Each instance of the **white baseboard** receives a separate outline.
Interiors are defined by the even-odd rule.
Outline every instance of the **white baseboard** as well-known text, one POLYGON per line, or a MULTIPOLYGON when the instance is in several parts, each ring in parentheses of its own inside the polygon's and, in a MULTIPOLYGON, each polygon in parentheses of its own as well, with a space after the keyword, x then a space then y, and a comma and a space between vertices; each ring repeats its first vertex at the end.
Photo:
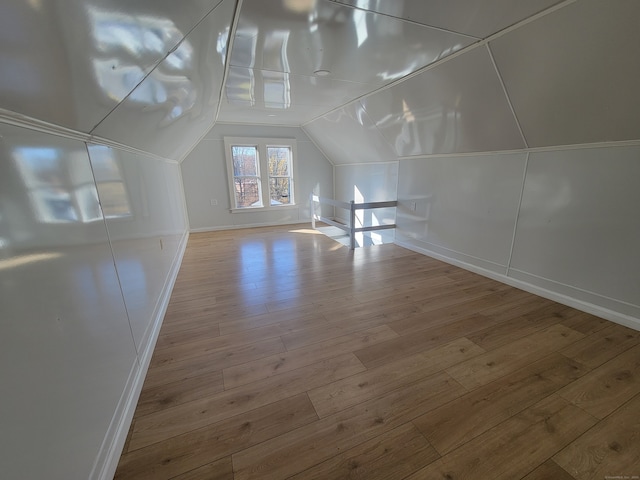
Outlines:
POLYGON ((453 258, 441 254, 433 251, 411 242, 400 240, 396 237, 395 244, 402 247, 448 263, 473 272, 531 293, 611 321, 636 330, 640 330, 640 319, 634 317, 617 311, 564 294, 538 286, 522 280, 453 258))
POLYGON ((294 220, 283 222, 272 222, 258 223, 248 224, 234 225, 218 226, 195 228, 190 229, 190 233, 200 233, 218 231, 260 227, 272 226, 291 225, 309 223, 307 224, 311 225, 311 218, 307 219, 294 220))
POLYGON ((98 455, 90 478, 100 480, 112 480, 114 476, 128 433, 155 346, 182 261, 186 249, 189 232, 185 232, 179 244, 161 294, 156 304, 156 308, 148 332, 145 332, 145 340, 133 365, 125 387, 98 455))

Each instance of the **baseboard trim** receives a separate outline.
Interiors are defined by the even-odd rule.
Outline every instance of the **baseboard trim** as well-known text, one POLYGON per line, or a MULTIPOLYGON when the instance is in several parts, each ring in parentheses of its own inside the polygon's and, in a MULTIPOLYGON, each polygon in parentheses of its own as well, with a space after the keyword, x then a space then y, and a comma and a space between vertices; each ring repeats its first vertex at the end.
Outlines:
POLYGON ((168 275, 165 282, 163 290, 158 300, 153 320, 144 345, 132 368, 126 385, 98 456, 90 478, 100 480, 112 480, 114 476, 127 436, 133 417, 155 346, 184 255, 190 233, 186 231, 181 240, 168 275))
POLYGON ((190 233, 200 233, 218 231, 231 230, 247 228, 251 228, 273 226, 291 225, 309 223, 307 224, 311 225, 311 218, 308 219, 294 220, 283 222, 270 222, 249 224, 233 225, 220 226, 208 227, 194 228, 190 229, 190 233))
POLYGON ((633 329, 640 331, 640 319, 588 302, 563 294, 549 290, 527 282, 468 263, 454 258, 448 257, 410 242, 396 239, 395 244, 408 249, 462 268, 539 296, 597 316, 633 329))

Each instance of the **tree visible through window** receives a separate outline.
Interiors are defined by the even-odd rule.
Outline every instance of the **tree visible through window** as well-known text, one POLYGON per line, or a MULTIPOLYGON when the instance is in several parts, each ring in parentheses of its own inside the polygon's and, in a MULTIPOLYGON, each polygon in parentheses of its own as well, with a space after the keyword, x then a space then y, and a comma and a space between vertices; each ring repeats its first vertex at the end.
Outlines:
POLYGON ((269 175, 270 199, 271 205, 289 204, 291 200, 291 151, 291 147, 284 147, 280 146, 276 147, 268 146, 267 149, 269 160, 268 159, 269 175))
POLYGON ((289 139, 254 139, 230 138, 226 137, 225 142, 228 169, 230 173, 231 204, 233 209, 266 208, 273 208, 295 204, 294 197, 294 176, 295 140, 289 139))
POLYGON ((259 207, 263 206, 260 186, 259 163, 258 151, 256 146, 232 146, 233 169, 235 201, 236 208, 259 207))

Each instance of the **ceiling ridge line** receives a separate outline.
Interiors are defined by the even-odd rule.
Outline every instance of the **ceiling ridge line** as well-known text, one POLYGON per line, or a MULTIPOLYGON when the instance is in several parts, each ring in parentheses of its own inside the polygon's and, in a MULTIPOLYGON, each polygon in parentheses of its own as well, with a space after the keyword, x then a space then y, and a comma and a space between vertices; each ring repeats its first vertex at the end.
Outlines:
MULTIPOLYGON (((223 98, 222 98, 231 65, 230 64, 231 54, 237 26, 239 22, 240 12, 243 2, 243 0, 237 0, 235 6, 232 20, 226 47, 225 60, 225 65, 216 107, 213 123, 184 153, 178 160, 178 163, 182 163, 189 155, 205 138, 214 126, 218 123, 218 119, 223 98)), ((218 5, 224 4, 224 0, 222 0, 218 5)))
POLYGON ((231 57, 238 24, 239 24, 240 14, 243 4, 243 0, 237 0, 230 29, 228 43, 227 41, 226 55, 225 68, 223 73, 223 77, 218 98, 218 103, 215 114, 214 121, 214 125, 217 123, 223 99, 223 93, 225 90, 230 68, 231 68, 231 57))
POLYGON ((374 95, 385 90, 396 86, 406 81, 441 65, 460 56, 470 52, 478 48, 488 44, 498 38, 541 18, 578 1, 579 0, 563 0, 565 1, 537 13, 483 39, 469 45, 445 57, 439 59, 405 76, 368 93, 362 95, 343 105, 330 110, 325 113, 303 123, 299 126, 304 126, 333 113, 351 104, 374 95))
POLYGON ((414 25, 433 29, 441 32, 453 34, 477 40, 482 40, 482 38, 452 30, 432 25, 401 17, 378 11, 372 10, 341 2, 337 0, 326 0, 332 3, 345 7, 386 17, 409 23, 414 25))
MULTIPOLYGON (((330 163, 333 168, 335 168, 336 164, 333 160, 325 151, 307 130, 302 126, 297 127, 308 137, 311 142, 326 159, 330 163)), ((333 170, 334 180, 333 179, 334 196, 335 194, 335 170, 333 170)))

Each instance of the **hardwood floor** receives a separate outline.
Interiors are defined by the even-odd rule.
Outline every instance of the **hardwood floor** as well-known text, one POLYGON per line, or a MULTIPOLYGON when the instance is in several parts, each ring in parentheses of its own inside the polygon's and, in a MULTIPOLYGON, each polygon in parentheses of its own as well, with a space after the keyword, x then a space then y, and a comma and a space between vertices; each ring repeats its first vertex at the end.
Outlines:
POLYGON ((115 478, 120 479, 371 479, 527 479, 595 479, 640 477, 640 333, 390 244, 352 251, 302 225, 192 234, 115 478))

